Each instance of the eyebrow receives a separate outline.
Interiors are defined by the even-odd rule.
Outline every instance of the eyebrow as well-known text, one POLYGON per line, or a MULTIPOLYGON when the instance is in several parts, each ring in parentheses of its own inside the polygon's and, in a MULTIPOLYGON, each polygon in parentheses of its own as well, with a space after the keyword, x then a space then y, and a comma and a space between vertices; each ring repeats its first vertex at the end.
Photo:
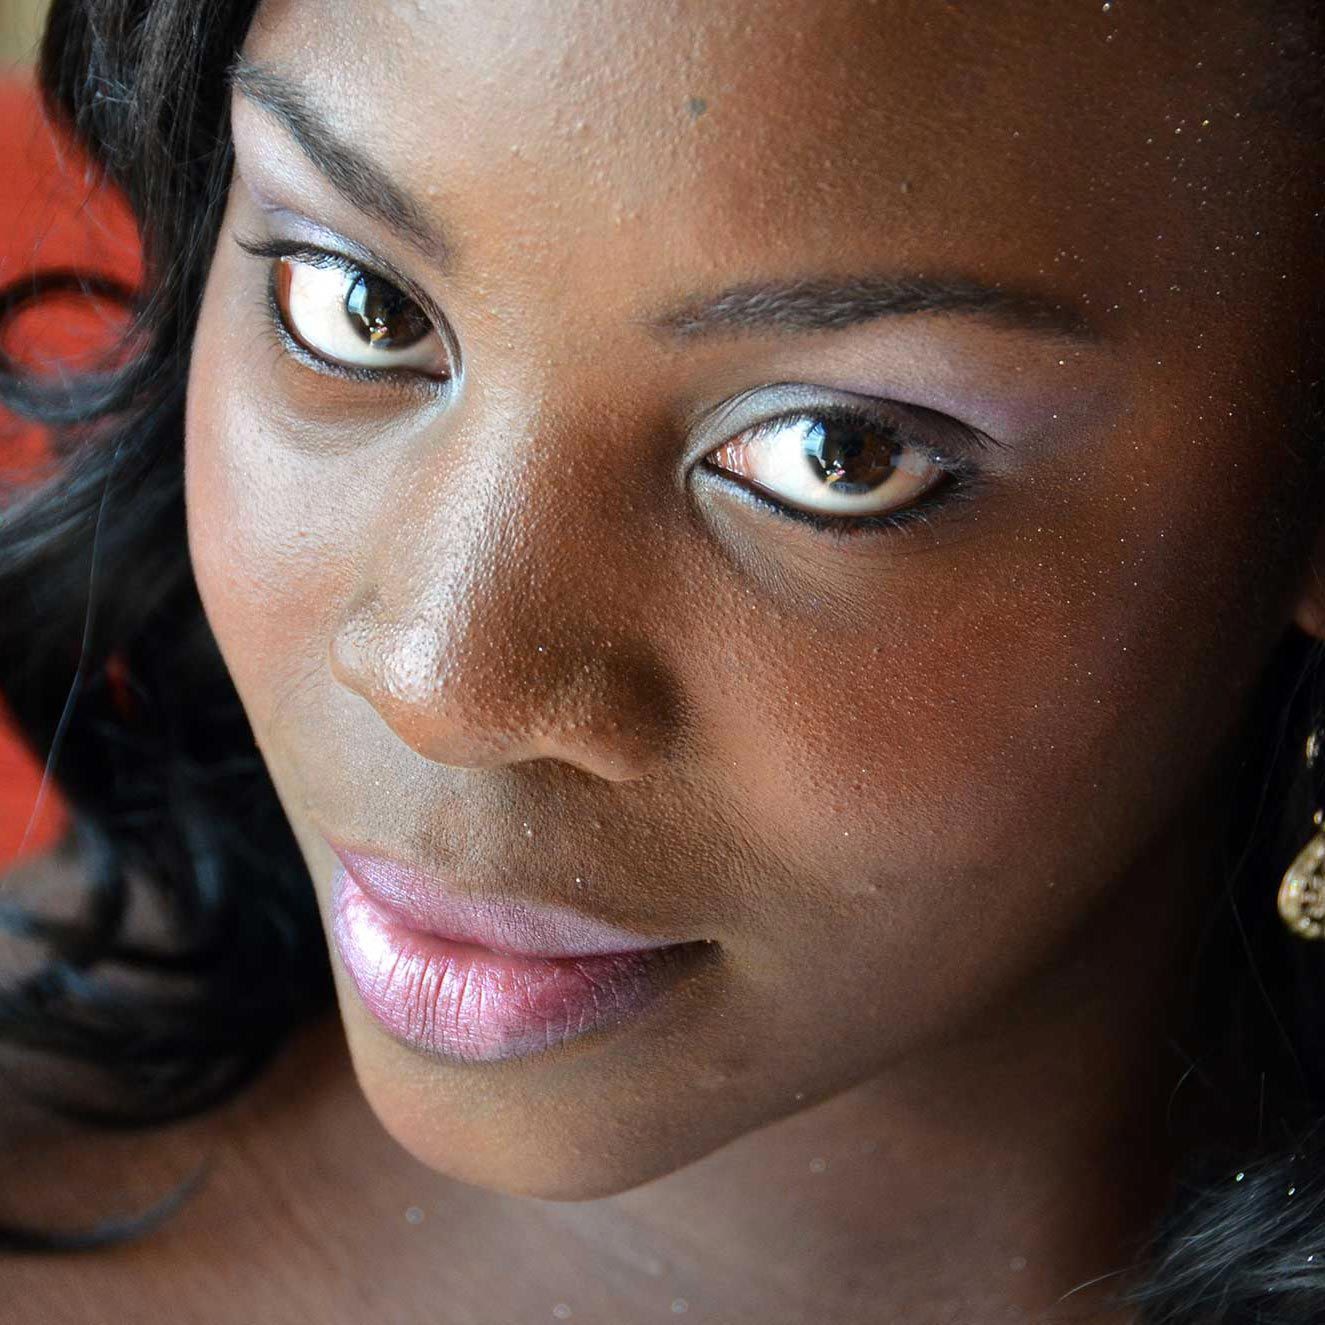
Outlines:
POLYGON ((314 107, 304 90, 296 83, 272 69, 238 57, 230 67, 227 78, 232 88, 276 117, 289 132, 304 154, 346 200, 365 214, 379 220, 434 261, 445 262, 453 250, 450 243, 419 202, 390 178, 369 156, 343 140, 331 127, 327 118, 314 107))
MULTIPOLYGON (((1058 341, 1093 343, 1099 339, 1080 309, 1030 292, 956 276, 855 276, 837 280, 816 277, 736 285, 711 295, 691 296, 642 320, 650 330, 680 339, 773 332, 793 333, 840 330, 884 318, 927 313, 963 314, 1058 341)), ((341 139, 298 84, 277 71, 240 57, 231 65, 228 76, 231 87, 278 118, 303 152, 343 197, 366 215, 376 218, 431 259, 446 264, 455 247, 419 202, 359 149, 341 139)))
POLYGON ((645 320, 653 330, 682 339, 768 331, 809 332, 838 330, 884 318, 927 313, 959 314, 981 318, 1003 327, 1030 332, 1060 341, 1094 343, 1100 338, 1080 310, 1069 304, 1005 286, 983 284, 964 277, 933 277, 919 275, 850 277, 840 280, 817 278, 737 285, 712 295, 692 297, 645 320))

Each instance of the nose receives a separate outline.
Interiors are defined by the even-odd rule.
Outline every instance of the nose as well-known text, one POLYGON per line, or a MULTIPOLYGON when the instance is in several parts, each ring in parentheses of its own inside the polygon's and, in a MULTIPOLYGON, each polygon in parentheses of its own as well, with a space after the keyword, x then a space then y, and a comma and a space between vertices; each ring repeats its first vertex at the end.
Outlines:
POLYGON ((454 482, 416 483, 363 564, 366 569, 330 643, 330 668, 337 681, 368 702, 402 742, 434 763, 481 770, 540 758, 562 761, 611 782, 647 777, 665 757, 676 726, 676 690, 646 628, 647 591, 609 532, 595 529, 584 513, 595 509, 593 499, 566 503, 567 475, 556 490, 540 485, 538 467, 524 464, 517 486, 461 493, 454 482))

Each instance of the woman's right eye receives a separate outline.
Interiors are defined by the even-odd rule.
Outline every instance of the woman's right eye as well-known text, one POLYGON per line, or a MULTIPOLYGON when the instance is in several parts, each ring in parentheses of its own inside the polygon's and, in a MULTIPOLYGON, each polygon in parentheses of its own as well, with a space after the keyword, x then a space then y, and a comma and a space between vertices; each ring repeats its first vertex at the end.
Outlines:
POLYGON ((410 297, 385 280, 344 261, 311 262, 294 254, 280 257, 275 273, 273 296, 288 333, 312 353, 339 365, 361 369, 405 369, 435 377, 449 376, 449 358, 446 347, 426 314, 410 297))
POLYGON ((390 282, 335 254, 288 253, 277 256, 272 280, 272 300, 285 332, 312 356, 337 366, 360 371, 403 371, 443 381, 452 376, 448 346, 420 305, 390 282))

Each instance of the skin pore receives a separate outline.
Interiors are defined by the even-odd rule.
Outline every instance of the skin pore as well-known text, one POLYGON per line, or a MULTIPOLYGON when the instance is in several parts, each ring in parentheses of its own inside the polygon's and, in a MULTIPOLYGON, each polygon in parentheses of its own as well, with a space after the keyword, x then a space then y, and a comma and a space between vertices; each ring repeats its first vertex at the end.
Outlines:
MULTIPOLYGON (((251 28, 233 105, 236 175, 194 345, 185 451, 190 551, 206 612, 329 917, 333 837, 452 878, 477 897, 552 902, 643 933, 711 941, 706 961, 643 1018, 522 1059, 465 1066, 424 1056, 384 1033, 337 962, 339 1000, 356 1078, 380 1123, 422 1163, 480 1191, 530 1197, 521 1216, 606 1247, 646 1227, 653 1245, 691 1249, 695 1295, 738 1320, 1025 1320, 1121 1264, 1164 1196, 1175 1140, 1168 1132, 1191 932, 1210 882, 1204 861, 1225 752, 1253 685, 1286 629, 1317 627, 1306 458, 1287 428, 1286 388, 1303 356, 1317 271, 1301 274, 1313 233, 1303 146, 1268 99, 1274 41, 1250 8, 1064 4, 1051 26, 1028 4, 838 3, 329 3, 271 0, 251 28), (920 520, 843 532, 782 516, 706 458, 766 420, 883 401, 918 453, 966 448, 920 520), (393 280, 433 317, 441 384, 418 366, 337 376, 272 328, 267 296, 273 270, 308 279, 313 248, 393 280)), ((1099 1301, 1088 1287, 1055 1308, 1065 1319, 1099 1301)))

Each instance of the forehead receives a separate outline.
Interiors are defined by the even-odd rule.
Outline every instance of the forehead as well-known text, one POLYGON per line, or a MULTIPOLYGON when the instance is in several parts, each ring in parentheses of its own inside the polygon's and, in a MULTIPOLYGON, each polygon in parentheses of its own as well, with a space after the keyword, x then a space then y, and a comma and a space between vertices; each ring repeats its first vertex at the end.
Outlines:
POLYGON ((1072 297, 1106 308, 1137 292, 1189 285, 1197 262, 1210 286, 1259 278, 1259 261, 1228 262, 1255 233, 1270 266, 1302 180, 1294 143, 1264 95, 1277 76, 1275 32, 1243 5, 1061 0, 1052 7, 1008 0, 956 5, 926 0, 484 0, 382 0, 367 6, 328 0, 270 0, 260 8, 246 53, 297 79, 333 126, 444 217, 460 258, 556 257, 568 279, 599 280, 605 245, 616 270, 663 288, 811 270, 897 268, 977 274, 985 281, 1075 287, 1072 297))

